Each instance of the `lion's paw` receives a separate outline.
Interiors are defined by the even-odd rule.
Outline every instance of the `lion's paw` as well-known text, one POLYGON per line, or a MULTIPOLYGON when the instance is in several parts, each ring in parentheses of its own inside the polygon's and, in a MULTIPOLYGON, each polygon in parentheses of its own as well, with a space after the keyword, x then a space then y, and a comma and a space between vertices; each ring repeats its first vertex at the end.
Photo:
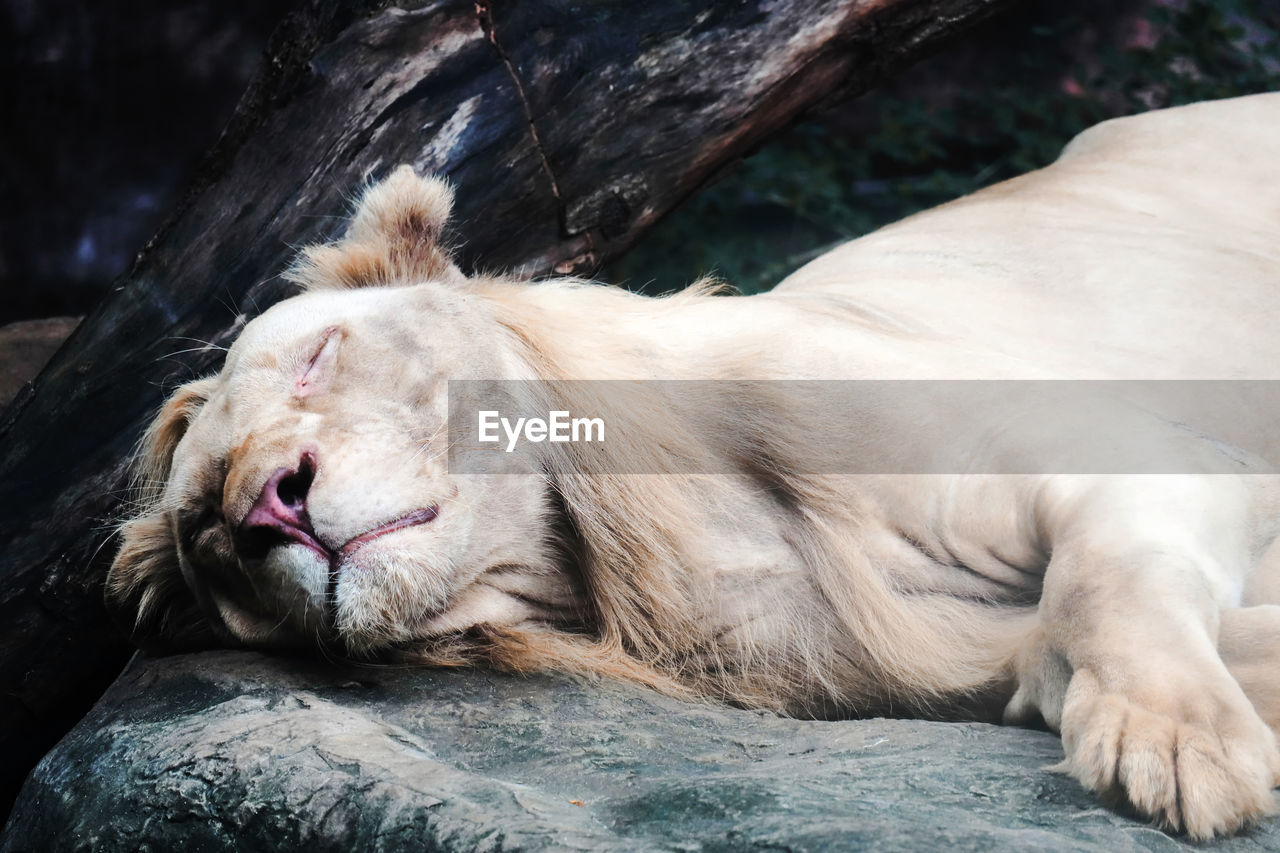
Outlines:
POLYGON ((1163 827, 1201 840, 1231 833, 1277 810, 1271 790, 1280 779, 1280 756, 1274 736, 1249 708, 1236 708, 1231 698, 1216 697, 1202 688, 1192 701, 1181 696, 1160 711, 1120 693, 1104 691, 1090 671, 1077 671, 1067 692, 1061 727, 1066 759, 1060 767, 1099 795, 1122 798, 1163 827))

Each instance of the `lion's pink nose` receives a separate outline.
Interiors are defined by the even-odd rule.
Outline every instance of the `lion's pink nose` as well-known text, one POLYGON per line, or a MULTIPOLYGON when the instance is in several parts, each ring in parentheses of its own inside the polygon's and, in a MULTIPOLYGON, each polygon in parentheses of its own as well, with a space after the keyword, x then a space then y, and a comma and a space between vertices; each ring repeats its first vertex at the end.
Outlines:
POLYGON ((245 559, 262 559, 274 547, 297 543, 311 548, 327 558, 331 556, 329 550, 318 540, 312 527, 307 508, 307 498, 316 473, 315 455, 306 451, 301 457, 297 469, 281 468, 275 471, 263 486, 261 493, 239 526, 236 537, 236 549, 245 559))

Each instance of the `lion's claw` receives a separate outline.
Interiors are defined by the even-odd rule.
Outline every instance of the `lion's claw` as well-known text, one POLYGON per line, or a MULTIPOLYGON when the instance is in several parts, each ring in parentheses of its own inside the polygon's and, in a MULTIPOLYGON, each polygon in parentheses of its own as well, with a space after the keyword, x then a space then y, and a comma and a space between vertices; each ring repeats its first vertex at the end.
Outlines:
POLYGON ((1201 840, 1232 833, 1277 810, 1272 793, 1280 763, 1274 736, 1259 720, 1205 694, 1179 704, 1180 716, 1154 711, 1117 692, 1101 692, 1096 679, 1086 672, 1076 673, 1063 712, 1062 732, 1067 758, 1062 767, 1088 788, 1102 795, 1121 798, 1162 827, 1201 840))

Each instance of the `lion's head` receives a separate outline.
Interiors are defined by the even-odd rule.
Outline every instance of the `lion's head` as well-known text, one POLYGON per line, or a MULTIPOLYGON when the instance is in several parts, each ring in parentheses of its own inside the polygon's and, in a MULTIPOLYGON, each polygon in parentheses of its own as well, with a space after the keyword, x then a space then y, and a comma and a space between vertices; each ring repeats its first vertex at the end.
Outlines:
POLYGON ((493 319, 437 242, 451 203, 448 186, 403 168, 366 192, 344 240, 307 250, 291 274, 306 289, 247 324, 217 375, 186 384, 170 397, 144 439, 140 473, 149 490, 142 513, 122 527, 123 543, 108 579, 108 599, 141 644, 180 646, 213 638, 254 645, 332 645, 359 654, 480 624, 500 625, 528 620, 572 620, 576 605, 573 579, 563 574, 547 483, 538 476, 450 477, 447 472, 446 379, 522 376, 508 330, 493 319))

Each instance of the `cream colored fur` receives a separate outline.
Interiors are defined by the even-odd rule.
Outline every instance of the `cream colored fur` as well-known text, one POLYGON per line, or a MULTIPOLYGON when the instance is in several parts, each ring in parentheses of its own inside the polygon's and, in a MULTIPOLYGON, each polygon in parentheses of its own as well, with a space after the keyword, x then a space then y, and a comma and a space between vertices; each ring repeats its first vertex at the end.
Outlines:
MULTIPOLYGON (((1180 475, 999 474, 1023 468, 972 446, 973 474, 828 474, 805 467, 826 441, 897 471, 958 433, 991 434, 1036 412, 981 398, 946 423, 868 399, 855 416, 796 403, 769 383, 709 383, 697 397, 672 404, 637 385, 636 405, 612 409, 611 438, 590 460, 577 449, 535 456, 526 475, 449 473, 446 379, 537 379, 534 404, 577 412, 608 404, 585 379, 1275 379, 1280 372, 1280 95, 1261 95, 1110 121, 1079 136, 1052 166, 891 226, 820 257, 764 296, 726 297, 700 287, 659 300, 565 279, 533 284, 462 276, 437 241, 452 199, 447 186, 402 167, 366 193, 343 242, 309 249, 291 275, 307 289, 248 324, 219 374, 180 388, 149 431, 141 458, 145 509, 126 525, 107 594, 142 643, 296 645, 446 665, 484 663, 516 671, 554 667, 639 681, 669 692, 821 717, 887 712, 1021 721, 1041 717, 1064 737, 1064 770, 1103 796, 1125 800, 1161 825, 1201 839, 1233 832, 1275 810, 1271 791, 1280 776, 1280 559, 1269 552, 1280 518, 1278 414, 1124 400, 1148 451, 1177 461, 1180 475), (296 467, 305 452, 317 460, 307 510, 328 559, 296 542, 244 559, 232 539, 273 472, 296 467), (593 474, 641 469, 657 449, 703 473, 593 474), (370 539, 371 530, 430 508, 436 515, 370 539)), ((1098 425, 1088 405, 1051 428, 1084 433, 1098 425)), ((1009 457, 1054 467, 1034 442, 1009 457)))

